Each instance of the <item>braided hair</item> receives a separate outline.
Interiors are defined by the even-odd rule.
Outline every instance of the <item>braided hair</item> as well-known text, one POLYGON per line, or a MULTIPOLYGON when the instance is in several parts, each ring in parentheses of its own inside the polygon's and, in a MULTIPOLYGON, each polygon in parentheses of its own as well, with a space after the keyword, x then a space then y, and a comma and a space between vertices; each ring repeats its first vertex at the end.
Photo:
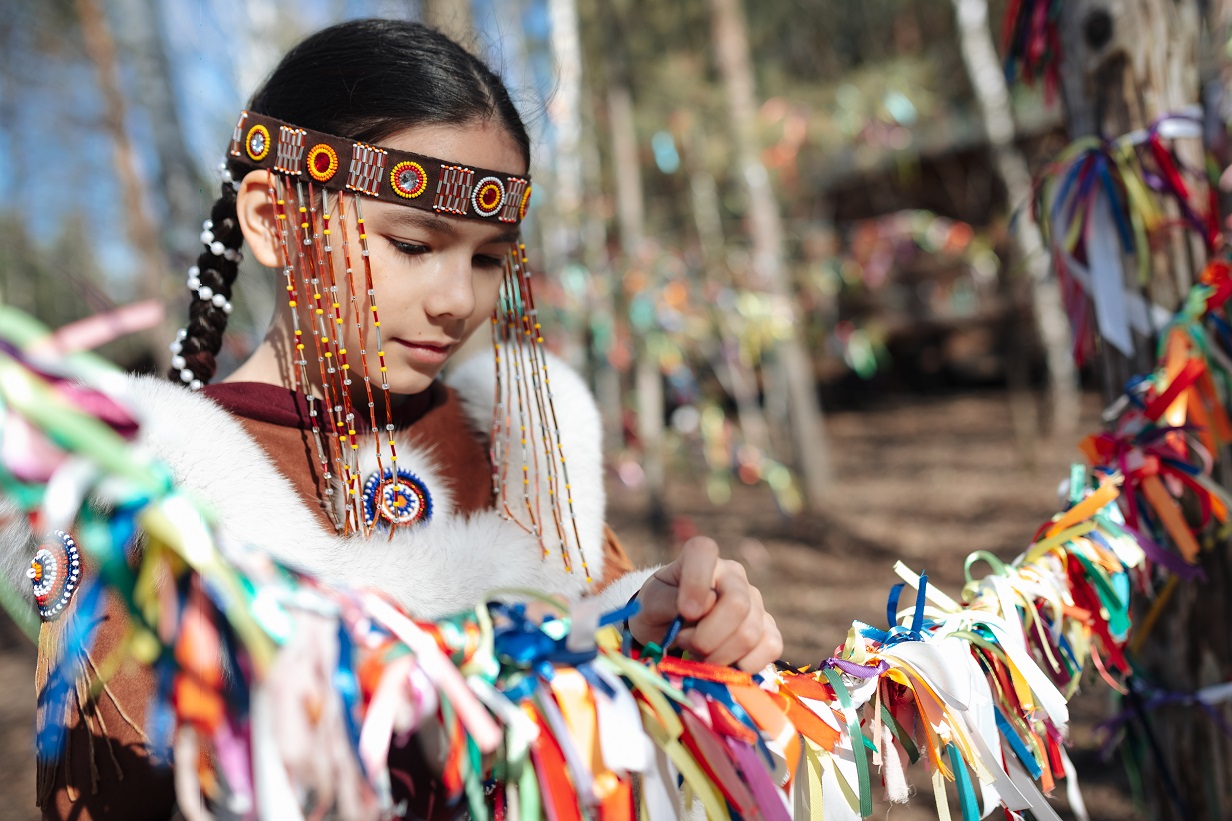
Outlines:
POLYGON ((189 320, 170 347, 173 354, 169 377, 196 389, 211 379, 217 368, 216 359, 231 309, 232 287, 238 272, 243 236, 238 220, 235 188, 229 180, 222 184, 221 194, 212 207, 210 219, 204 224, 201 238, 205 248, 189 271, 188 286, 193 295, 189 310, 189 320))
MULTIPOLYGON (((438 31, 410 21, 369 19, 347 21, 315 33, 291 49, 253 96, 247 109, 297 125, 360 142, 375 143, 409 127, 432 124, 461 126, 479 121, 495 121, 505 129, 529 164, 531 140, 502 80, 483 62, 438 31)), ((188 286, 194 293, 188 321, 171 346, 173 355, 169 378, 197 390, 213 378, 231 305, 232 288, 237 274, 243 240, 236 208, 236 192, 231 180, 239 180, 251 169, 241 158, 227 158, 222 191, 201 234, 205 249, 189 272, 188 286)))

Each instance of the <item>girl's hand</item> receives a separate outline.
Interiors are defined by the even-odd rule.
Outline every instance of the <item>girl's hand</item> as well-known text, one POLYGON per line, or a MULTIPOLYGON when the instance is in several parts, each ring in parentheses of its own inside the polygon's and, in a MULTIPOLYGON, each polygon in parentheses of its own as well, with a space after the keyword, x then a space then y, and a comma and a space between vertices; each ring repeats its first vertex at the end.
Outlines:
POLYGON ((717 543, 706 537, 695 537, 686 542, 676 560, 660 569, 646 581, 636 597, 642 608, 628 623, 634 639, 643 644, 661 641, 678 613, 686 623, 675 640, 678 646, 704 661, 721 665, 734 665, 748 672, 757 672, 781 656, 783 644, 775 620, 765 610, 760 592, 749 583, 744 567, 738 562, 720 559, 717 543))

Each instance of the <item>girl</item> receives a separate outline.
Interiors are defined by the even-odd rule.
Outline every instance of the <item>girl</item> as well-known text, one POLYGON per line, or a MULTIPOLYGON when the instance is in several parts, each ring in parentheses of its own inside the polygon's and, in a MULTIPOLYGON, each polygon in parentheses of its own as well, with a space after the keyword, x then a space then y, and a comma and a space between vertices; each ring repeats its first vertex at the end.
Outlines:
MULTIPOLYGON (((190 319, 174 343, 171 382, 133 378, 126 397, 142 418, 142 443, 171 467, 177 482, 213 508, 222 538, 253 545, 325 580, 379 589, 417 617, 433 618, 464 610, 496 588, 527 587, 612 610, 636 596, 642 608, 627 626, 636 642, 657 641, 678 615, 686 621, 677 645, 706 661, 757 671, 781 653, 780 633, 738 563, 719 559, 714 541, 695 539, 667 566, 634 571, 605 525, 598 413, 581 380, 545 353, 517 229, 530 195, 528 136, 502 82, 477 59, 436 31, 410 22, 370 20, 344 23, 315 34, 289 52, 240 116, 228 152, 223 190, 203 228, 204 251, 188 276, 190 319), (282 299, 264 340, 249 359, 219 384, 210 384, 231 305, 232 289, 244 246, 257 261, 277 272, 282 299), (494 352, 459 365, 442 381, 441 371, 472 333, 491 327, 494 352)), ((94 659, 107 656, 124 635, 125 621, 113 607, 83 670, 84 683, 64 716, 41 714, 39 722, 64 721, 72 728, 63 754, 40 769, 40 799, 48 818, 167 818, 175 805, 167 773, 150 765, 143 708, 155 683, 149 671, 123 668, 94 698, 94 659)), ((45 624, 43 674, 54 660, 54 621, 45 624)))

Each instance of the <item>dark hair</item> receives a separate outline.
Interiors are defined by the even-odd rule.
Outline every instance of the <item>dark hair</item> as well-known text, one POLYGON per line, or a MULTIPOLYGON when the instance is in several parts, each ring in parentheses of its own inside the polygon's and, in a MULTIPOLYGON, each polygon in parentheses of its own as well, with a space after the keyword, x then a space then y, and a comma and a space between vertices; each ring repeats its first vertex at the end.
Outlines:
MULTIPOLYGON (((478 58, 438 31, 410 21, 367 19, 344 22, 313 34, 291 49, 253 96, 247 109, 300 126, 357 141, 376 143, 408 127, 426 124, 462 125, 485 120, 496 120, 516 142, 529 166, 530 139, 502 80, 478 58)), ((199 284, 222 296, 221 306, 209 299, 193 298, 184 336, 179 342, 176 361, 168 375, 179 382, 185 369, 204 384, 214 376, 237 269, 236 254, 217 255, 208 245, 197 261, 199 284)), ((211 211, 213 238, 227 249, 238 250, 244 242, 236 211, 235 190, 226 182, 211 211)), ((229 169, 237 182, 250 168, 230 157, 229 169)))

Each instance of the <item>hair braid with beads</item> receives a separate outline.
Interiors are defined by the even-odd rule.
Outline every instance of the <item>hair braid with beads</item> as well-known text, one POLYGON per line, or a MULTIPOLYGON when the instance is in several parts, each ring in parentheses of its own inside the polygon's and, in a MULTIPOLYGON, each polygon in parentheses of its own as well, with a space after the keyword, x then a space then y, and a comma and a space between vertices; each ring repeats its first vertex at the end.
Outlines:
POLYGON ((183 382, 195 390, 211 380, 217 369, 216 359, 231 309, 232 288, 237 275, 243 241, 236 208, 236 191, 230 179, 226 179, 221 186, 221 194, 212 207, 210 219, 204 223, 201 238, 205 247, 194 266, 189 269, 187 285, 192 295, 188 322, 171 345, 173 355, 168 375, 173 380, 183 382))

